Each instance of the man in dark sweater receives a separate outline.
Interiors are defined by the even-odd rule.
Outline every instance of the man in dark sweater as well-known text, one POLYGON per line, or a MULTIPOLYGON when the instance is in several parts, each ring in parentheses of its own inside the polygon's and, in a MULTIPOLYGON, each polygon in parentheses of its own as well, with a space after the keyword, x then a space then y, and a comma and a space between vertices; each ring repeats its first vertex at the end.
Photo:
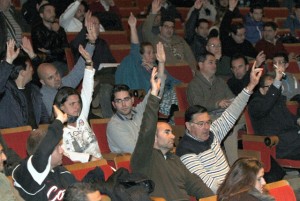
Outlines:
POLYGON ((70 185, 76 182, 75 177, 62 166, 61 167, 63 153, 62 144, 63 124, 67 121, 68 117, 67 114, 62 113, 57 107, 54 107, 54 111, 56 115, 56 119, 49 127, 46 135, 43 137, 42 134, 38 137, 43 138, 40 144, 36 143, 37 148, 31 156, 25 160, 22 161, 14 170, 12 176, 14 180, 14 184, 20 194, 25 200, 38 201, 51 200, 55 201, 62 200, 64 195, 65 189, 70 185))
POLYGON ((197 199, 213 195, 212 191, 205 185, 201 179, 187 170, 178 157, 171 152, 172 151, 175 137, 172 133, 172 129, 169 124, 161 122, 157 124, 159 104, 160 98, 157 97, 160 89, 160 79, 155 79, 156 74, 156 70, 153 70, 151 78, 151 93, 149 97, 143 117, 138 139, 137 143, 131 158, 131 165, 133 172, 141 173, 147 176, 155 182, 155 189, 151 196, 162 197, 169 201, 170 200, 189 200, 190 196, 195 196, 197 199))

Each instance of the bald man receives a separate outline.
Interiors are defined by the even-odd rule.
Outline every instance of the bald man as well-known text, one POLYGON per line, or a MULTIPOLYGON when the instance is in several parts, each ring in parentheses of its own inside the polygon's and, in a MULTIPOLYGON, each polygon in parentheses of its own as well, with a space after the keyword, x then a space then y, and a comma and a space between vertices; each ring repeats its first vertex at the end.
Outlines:
MULTIPOLYGON (((81 57, 80 57, 75 65, 73 69, 69 74, 64 77, 61 77, 58 71, 54 65, 50 63, 43 63, 39 66, 37 71, 39 77, 42 84, 40 91, 43 96, 42 98, 44 103, 45 104, 48 115, 51 116, 52 112, 52 107, 55 96, 59 88, 65 86, 76 88, 82 79, 84 74, 85 64, 85 60, 81 57)), ((87 43, 86 48, 86 52, 87 50, 90 55, 94 55, 93 54, 95 47, 95 46, 89 43, 87 43)))

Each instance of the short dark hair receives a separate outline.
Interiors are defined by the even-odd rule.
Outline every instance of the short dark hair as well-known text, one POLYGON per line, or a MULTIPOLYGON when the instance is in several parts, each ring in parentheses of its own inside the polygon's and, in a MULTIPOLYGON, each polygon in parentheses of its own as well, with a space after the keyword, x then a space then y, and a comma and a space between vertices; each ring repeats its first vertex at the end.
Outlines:
POLYGON ((54 102, 54 106, 55 104, 58 108, 62 108, 60 107, 66 102, 68 97, 72 95, 78 95, 80 102, 82 108, 82 100, 80 95, 78 91, 75 89, 71 87, 63 87, 59 89, 55 97, 54 102))
POLYGON ((191 106, 186 110, 185 115, 185 122, 190 122, 193 118, 194 114, 205 113, 209 112, 208 111, 205 107, 198 105, 194 105, 192 106, 191 106))
POLYGON ((255 9, 258 9, 263 10, 263 6, 260 4, 252 4, 250 7, 250 12, 253 13, 255 9))
POLYGON ((167 11, 166 13, 161 16, 161 26, 163 26, 165 22, 170 22, 174 23, 174 27, 175 25, 175 19, 173 15, 168 15, 167 11))
POLYGON ((263 28, 267 27, 271 27, 274 31, 278 28, 278 26, 275 22, 271 21, 267 21, 269 22, 265 22, 263 26, 263 28))
POLYGON ((131 98, 133 95, 130 90, 130 89, 127 85, 123 84, 117 84, 119 85, 114 85, 114 86, 111 93, 111 101, 113 102, 115 98, 115 93, 122 91, 127 91, 129 94, 131 98))
POLYGON ((206 23, 209 24, 209 21, 207 19, 201 18, 196 22, 196 26, 194 27, 200 27, 198 26, 202 23, 206 23))
POLYGON ((90 183, 86 183, 78 182, 69 186, 66 190, 64 196, 64 201, 89 201, 87 194, 92 193, 99 190, 95 187, 96 186, 90 183))
POLYGON ((245 28, 243 24, 241 23, 234 23, 232 24, 231 24, 230 28, 230 32, 236 34, 238 33, 236 32, 240 29, 245 28))
POLYGON ((198 62, 204 62, 206 60, 209 55, 214 57, 216 56, 212 53, 207 51, 205 52, 204 53, 199 55, 197 59, 198 62))
POLYGON ((28 156, 30 156, 34 154, 42 140, 45 136, 46 135, 46 131, 41 129, 35 129, 33 130, 32 130, 27 140, 26 147, 27 152, 28 156))
POLYGON ((273 55, 273 59, 276 57, 283 57, 285 62, 288 63, 289 61, 288 55, 284 52, 277 52, 273 55))
POLYGON ((18 77, 21 70, 26 70, 26 62, 29 61, 30 61, 30 59, 27 54, 23 53, 20 53, 17 58, 13 61, 13 67, 9 78, 12 80, 16 80, 18 77))
POLYGON ((142 54, 143 55, 145 51, 144 47, 145 49, 145 46, 149 46, 153 47, 154 50, 153 44, 152 46, 152 43, 148 42, 143 42, 141 43, 140 44, 140 49, 139 50, 140 54, 142 54))
POLYGON ((40 5, 39 12, 39 13, 43 13, 45 9, 46 6, 51 6, 55 8, 56 7, 52 4, 50 3, 47 3, 43 4, 41 7, 40 5))
POLYGON ((84 10, 86 13, 89 9, 89 7, 86 1, 85 2, 84 0, 79 3, 84 6, 84 10))
POLYGON ((244 55, 240 53, 238 53, 234 54, 231 58, 230 65, 231 63, 231 69, 232 67, 232 62, 235 60, 240 59, 240 58, 244 60, 245 65, 249 64, 247 59, 244 55))
POLYGON ((260 88, 265 86, 265 82, 266 80, 272 78, 270 79, 275 79, 274 75, 267 73, 263 75, 262 75, 259 81, 259 86, 260 88))

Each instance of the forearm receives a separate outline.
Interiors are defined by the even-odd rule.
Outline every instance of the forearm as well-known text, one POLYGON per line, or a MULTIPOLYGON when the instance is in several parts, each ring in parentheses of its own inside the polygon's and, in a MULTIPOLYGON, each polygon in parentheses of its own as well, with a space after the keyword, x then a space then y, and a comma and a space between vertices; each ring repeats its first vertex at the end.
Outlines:
POLYGON ((94 79, 95 69, 88 69, 86 68, 84 72, 84 76, 82 86, 83 86, 81 92, 82 106, 82 110, 81 114, 83 114, 87 120, 89 114, 90 106, 94 89, 94 79))
POLYGON ((144 22, 142 30, 143 38, 144 36, 145 41, 150 41, 153 45, 153 40, 155 36, 152 32, 152 28, 156 14, 152 14, 150 13, 147 17, 145 21, 144 22))
POLYGON ((69 5, 67 9, 66 9, 64 13, 62 13, 59 19, 59 24, 63 27, 64 27, 70 23, 70 22, 74 17, 80 4, 80 2, 78 1, 74 1, 73 3, 69 5))

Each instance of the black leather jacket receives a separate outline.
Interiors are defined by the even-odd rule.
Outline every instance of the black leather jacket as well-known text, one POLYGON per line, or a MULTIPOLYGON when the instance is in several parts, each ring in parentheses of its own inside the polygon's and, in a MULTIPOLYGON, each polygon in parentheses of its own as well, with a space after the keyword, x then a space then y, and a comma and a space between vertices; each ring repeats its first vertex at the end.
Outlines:
POLYGON ((69 47, 66 34, 63 28, 61 26, 57 33, 56 32, 48 29, 43 23, 40 23, 34 27, 33 28, 31 32, 32 40, 33 47, 35 52, 42 54, 44 54, 42 52, 37 49, 39 48, 43 48, 47 50, 49 51, 44 55, 46 56, 45 61, 46 62, 61 61, 65 61, 65 55, 64 48, 69 47))

